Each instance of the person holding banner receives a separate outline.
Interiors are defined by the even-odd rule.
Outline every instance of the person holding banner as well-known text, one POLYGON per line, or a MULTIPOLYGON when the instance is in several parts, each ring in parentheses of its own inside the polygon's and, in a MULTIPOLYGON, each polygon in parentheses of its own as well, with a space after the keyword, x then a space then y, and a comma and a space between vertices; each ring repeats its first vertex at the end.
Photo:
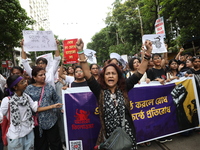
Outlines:
POLYGON ((60 102, 59 97, 56 92, 52 85, 48 84, 50 83, 45 83, 45 77, 46 79, 45 72, 44 68, 43 68, 36 66, 35 66, 32 71, 32 82, 33 84, 28 85, 25 91, 33 100, 34 101, 38 101, 39 108, 43 108, 38 113, 38 119, 39 125, 34 127, 35 141, 35 150, 49 150, 49 148, 52 150, 63 150, 62 145, 57 121, 58 121, 57 111, 54 109, 58 109, 62 107, 62 104, 58 102, 60 102))
MULTIPOLYGON (((59 46, 59 42, 60 41, 56 40, 57 46, 57 50, 55 52, 55 56, 52 64, 54 65, 48 70, 46 70, 46 77, 45 82, 51 84, 54 88, 55 90, 55 86, 54 79, 55 75, 57 72, 58 67, 61 59, 60 55, 59 46)), ((31 68, 27 59, 27 56, 23 46, 24 46, 24 41, 23 39, 20 43, 20 44, 22 48, 21 56, 22 58, 22 63, 25 70, 30 77, 32 77, 31 72, 32 72, 32 68, 31 68)), ((41 57, 36 60, 36 65, 39 67, 46 69, 47 65, 48 62, 46 58, 41 57)))
POLYGON ((147 79, 146 81, 148 84, 149 80, 152 81, 158 81, 162 84, 164 84, 166 79, 166 71, 165 64, 167 63, 165 63, 167 60, 167 53, 164 53, 164 57, 162 60, 162 56, 158 53, 156 53, 152 55, 152 59, 154 64, 153 68, 147 70, 147 79))
POLYGON ((117 127, 121 127, 122 121, 125 114, 125 131, 131 138, 133 140, 132 149, 137 149, 136 140, 135 129, 132 118, 130 112, 130 102, 128 98, 128 91, 133 88, 135 84, 137 84, 140 79, 146 71, 148 63, 151 57, 152 45, 151 41, 145 41, 145 45, 147 49, 145 55, 137 72, 127 79, 124 78, 121 70, 118 66, 112 63, 105 66, 101 72, 98 81, 98 83, 88 70, 90 70, 87 61, 83 51, 84 44, 82 40, 83 39, 79 39, 76 44, 78 51, 79 57, 79 61, 82 67, 89 87, 96 97, 98 101, 99 111, 100 116, 101 128, 97 142, 97 146, 104 142, 104 139, 110 137, 112 133, 117 127))

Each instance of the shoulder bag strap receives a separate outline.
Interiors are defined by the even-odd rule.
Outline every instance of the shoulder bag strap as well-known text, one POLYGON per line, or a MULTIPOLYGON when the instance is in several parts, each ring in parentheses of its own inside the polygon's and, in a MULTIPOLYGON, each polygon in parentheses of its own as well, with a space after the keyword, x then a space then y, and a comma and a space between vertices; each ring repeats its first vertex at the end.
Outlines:
POLYGON ((42 98, 44 93, 44 90, 45 84, 42 88, 42 89, 39 101, 38 102, 38 108, 40 106, 42 98))

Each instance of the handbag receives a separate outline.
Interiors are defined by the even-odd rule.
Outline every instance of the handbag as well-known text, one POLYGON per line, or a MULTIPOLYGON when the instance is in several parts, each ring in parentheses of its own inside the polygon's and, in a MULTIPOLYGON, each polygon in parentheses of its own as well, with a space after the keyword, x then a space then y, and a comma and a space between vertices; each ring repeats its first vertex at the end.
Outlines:
POLYGON ((118 127, 114 130, 109 138, 105 140, 105 142, 99 147, 109 150, 130 150, 132 148, 133 142, 133 141, 130 136, 126 133, 124 129, 125 123, 125 114, 124 114, 122 122, 122 127, 118 127))
MULTIPOLYGON (((8 105, 8 119, 5 115, 3 118, 3 122, 1 123, 2 137, 3 145, 6 146, 8 145, 7 136, 8 129, 10 126, 10 105, 8 105)), ((9 99, 11 98, 9 97, 8 97, 9 99)))
MULTIPOLYGON (((37 112, 34 116, 33 114, 34 126, 38 126, 39 124, 38 118, 38 114, 37 112)), ((38 102, 38 107, 39 107, 44 93, 44 87, 43 85, 42 90, 39 101, 38 102)))

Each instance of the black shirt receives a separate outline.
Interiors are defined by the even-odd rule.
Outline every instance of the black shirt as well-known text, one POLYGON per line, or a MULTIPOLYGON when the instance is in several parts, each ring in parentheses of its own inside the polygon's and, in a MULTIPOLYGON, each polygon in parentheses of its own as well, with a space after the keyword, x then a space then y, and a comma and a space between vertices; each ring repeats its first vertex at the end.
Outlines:
POLYGON ((71 84, 71 87, 77 87, 88 86, 87 81, 79 82, 74 82, 74 80, 71 84))
POLYGON ((156 79, 157 78, 166 79, 166 72, 163 68, 159 69, 152 68, 148 70, 147 71, 147 77, 152 81, 156 79))

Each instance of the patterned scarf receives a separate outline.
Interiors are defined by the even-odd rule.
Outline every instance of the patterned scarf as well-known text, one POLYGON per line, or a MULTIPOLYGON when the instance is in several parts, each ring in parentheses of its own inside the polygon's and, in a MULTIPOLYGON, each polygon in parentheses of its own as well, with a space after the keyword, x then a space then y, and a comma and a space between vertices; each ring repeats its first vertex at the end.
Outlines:
POLYGON ((20 124, 21 120, 19 108, 18 106, 20 105, 26 107, 27 107, 26 114, 27 118, 28 118, 26 122, 24 122, 28 125, 26 126, 32 126, 33 122, 32 113, 28 99, 28 96, 24 93, 23 92, 22 96, 18 97, 16 93, 11 97, 9 104, 10 102, 10 108, 12 124, 15 126, 21 125, 20 124))
MULTIPOLYGON (((121 127, 122 125, 123 115, 125 115, 125 102, 124 97, 121 91, 119 90, 116 91, 115 94, 111 94, 110 90, 105 90, 103 91, 104 95, 104 103, 103 107, 104 113, 104 118, 106 130, 107 137, 109 137, 114 130, 118 127, 121 127)), ((128 135, 135 141, 135 138, 131 130, 128 120, 125 117, 125 130, 128 135)), ((136 143, 134 142, 133 141, 133 145, 132 149, 137 149, 136 143)))

